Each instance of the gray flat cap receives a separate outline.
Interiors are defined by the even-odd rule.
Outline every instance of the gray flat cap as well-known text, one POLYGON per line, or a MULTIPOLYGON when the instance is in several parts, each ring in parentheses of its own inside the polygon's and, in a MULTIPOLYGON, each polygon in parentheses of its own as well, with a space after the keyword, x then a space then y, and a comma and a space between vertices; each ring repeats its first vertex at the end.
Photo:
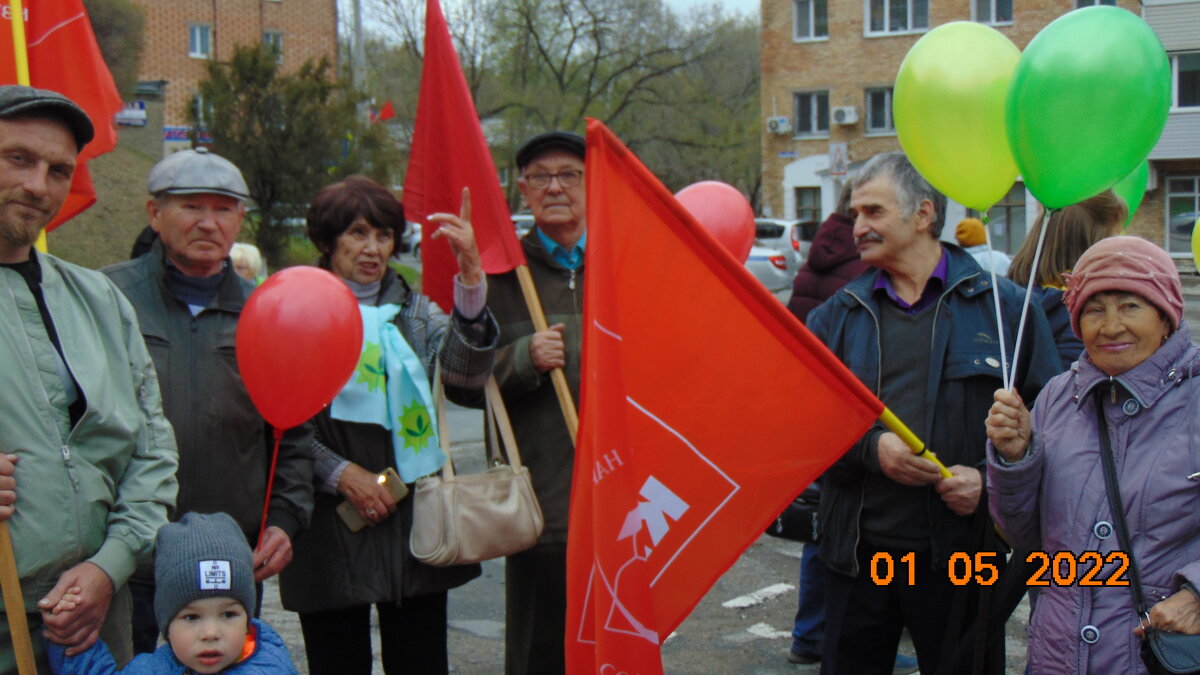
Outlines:
POLYGON ((229 196, 244 201, 249 197, 248 187, 239 169, 228 160, 201 147, 195 149, 176 152, 161 161, 151 170, 148 180, 148 190, 151 195, 170 194, 189 194, 212 193, 229 196))
POLYGON ((581 160, 585 159, 586 142, 582 136, 568 131, 552 131, 537 135, 527 140, 518 150, 516 154, 516 165, 522 170, 539 156, 552 150, 563 150, 576 156, 581 160))
POLYGON ((27 117, 40 114, 60 120, 70 128, 75 139, 78 151, 94 138, 94 127, 89 117, 77 104, 57 92, 20 85, 0 85, 0 118, 27 117))

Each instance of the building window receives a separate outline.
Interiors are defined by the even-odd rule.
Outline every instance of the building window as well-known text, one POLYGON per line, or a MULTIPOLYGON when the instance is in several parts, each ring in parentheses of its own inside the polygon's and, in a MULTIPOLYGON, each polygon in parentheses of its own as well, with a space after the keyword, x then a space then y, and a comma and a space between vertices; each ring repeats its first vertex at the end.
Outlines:
POLYGON ((1200 107, 1200 52, 1174 54, 1171 59, 1174 87, 1174 107, 1200 107))
POLYGON ((1166 247, 1169 253, 1191 256, 1191 240, 1193 227, 1200 216, 1200 176, 1170 176, 1166 182, 1166 212, 1167 224, 1166 247))
POLYGON ((195 58, 207 59, 212 57, 211 42, 211 26, 207 24, 191 24, 189 27, 189 56, 195 58))
POLYGON ((878 134, 895 133, 895 128, 892 116, 892 87, 866 89, 866 130, 868 134, 878 134))
POLYGON ((1116 6, 1116 0, 1075 0, 1075 7, 1076 9, 1098 5, 1103 5, 1116 6))
POLYGON ((819 187, 799 187, 794 188, 795 196, 795 219, 802 221, 820 221, 821 211, 820 196, 821 198, 821 191, 819 187))
MULTIPOLYGON (((1013 255, 1023 243, 1026 235, 1026 190, 1023 183, 1018 182, 987 212, 993 249, 1013 255)), ((981 218, 981 213, 970 208, 967 213, 969 217, 981 218)), ((947 223, 946 227, 955 227, 957 223, 947 223)))
POLYGON ((927 29, 929 25, 929 0, 864 0, 866 8, 867 34, 903 33, 927 29))
POLYGON ((796 136, 818 136, 827 135, 829 130, 829 108, 828 91, 817 91, 815 92, 802 92, 794 94, 795 119, 794 128, 796 136))
POLYGON ((1011 23, 1013 19, 1012 10, 1012 0, 973 0, 974 20, 981 23, 994 24, 1011 23))
POLYGON ((794 39, 798 41, 828 37, 828 29, 827 0, 794 0, 793 4, 794 12, 794 39))
POLYGON ((282 63, 283 53, 283 33, 279 31, 264 31, 262 36, 263 44, 274 51, 277 63, 282 63))

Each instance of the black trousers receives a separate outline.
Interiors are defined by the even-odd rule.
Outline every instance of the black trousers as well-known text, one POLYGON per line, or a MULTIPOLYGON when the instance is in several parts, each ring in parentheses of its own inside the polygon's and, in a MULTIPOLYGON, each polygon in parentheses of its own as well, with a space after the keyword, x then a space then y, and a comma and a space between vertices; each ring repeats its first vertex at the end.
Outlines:
MULTIPOLYGON (((403 673, 448 674, 447 635, 447 592, 404 598, 402 605, 381 602, 375 605, 378 615, 383 668, 385 673, 392 675, 403 673)), ((373 663, 370 635, 370 604, 348 608, 299 614, 304 639, 308 667, 311 675, 371 675, 373 663)))
MULTIPOLYGON (((821 675, 891 675, 902 630, 907 627, 913 640, 921 674, 937 674, 947 631, 948 621, 955 594, 960 588, 952 584, 942 564, 938 571, 932 570, 930 552, 916 553, 913 583, 909 584, 909 565, 900 560, 908 551, 881 551, 892 560, 894 573, 888 585, 877 584, 871 573, 870 561, 877 551, 865 545, 859 545, 860 575, 852 577, 826 569, 826 627, 821 675)), ((884 567, 879 566, 880 578, 885 577, 884 567)))
POLYGON ((566 549, 563 545, 544 545, 507 557, 505 565, 506 601, 505 670, 507 675, 548 674, 562 674, 565 670, 564 642, 566 611, 566 549))

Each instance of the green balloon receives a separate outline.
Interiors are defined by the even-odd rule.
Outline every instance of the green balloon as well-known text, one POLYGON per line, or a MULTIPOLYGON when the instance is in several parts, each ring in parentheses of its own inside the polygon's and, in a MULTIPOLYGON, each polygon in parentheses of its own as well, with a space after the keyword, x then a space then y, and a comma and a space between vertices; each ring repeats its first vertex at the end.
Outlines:
POLYGON ((1123 227, 1127 229, 1132 221, 1134 213, 1140 205, 1144 197, 1148 182, 1149 172, 1148 161, 1143 160, 1133 171, 1112 186, 1113 192, 1124 201, 1128 208, 1128 215, 1123 227))
POLYGON ((1030 192, 1046 207, 1058 208, 1084 200, 1112 186, 1146 158, 1163 131, 1170 103, 1171 83, 1169 60, 1159 39, 1143 20, 1126 10, 1110 6, 1095 6, 1067 13, 1041 30, 1025 49, 1014 72, 1006 102, 1006 126, 1013 157, 1030 192))

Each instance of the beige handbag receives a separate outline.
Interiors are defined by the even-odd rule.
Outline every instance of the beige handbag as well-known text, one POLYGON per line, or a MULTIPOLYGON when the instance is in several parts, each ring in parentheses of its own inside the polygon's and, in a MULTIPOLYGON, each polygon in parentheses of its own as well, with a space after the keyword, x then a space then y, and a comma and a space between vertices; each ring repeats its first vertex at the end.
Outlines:
POLYGON ((498 428, 511 464, 504 463, 496 444, 494 433, 487 433, 490 469, 480 474, 457 475, 454 471, 446 429, 444 395, 438 371, 434 381, 438 429, 442 450, 447 459, 440 476, 436 474, 418 479, 413 492, 413 524, 410 536, 410 550, 416 559, 433 566, 446 566, 480 562, 525 550, 535 544, 543 529, 543 515, 533 490, 529 471, 522 464, 509 419, 494 378, 489 378, 485 390, 487 402, 486 413, 489 429, 498 428))

